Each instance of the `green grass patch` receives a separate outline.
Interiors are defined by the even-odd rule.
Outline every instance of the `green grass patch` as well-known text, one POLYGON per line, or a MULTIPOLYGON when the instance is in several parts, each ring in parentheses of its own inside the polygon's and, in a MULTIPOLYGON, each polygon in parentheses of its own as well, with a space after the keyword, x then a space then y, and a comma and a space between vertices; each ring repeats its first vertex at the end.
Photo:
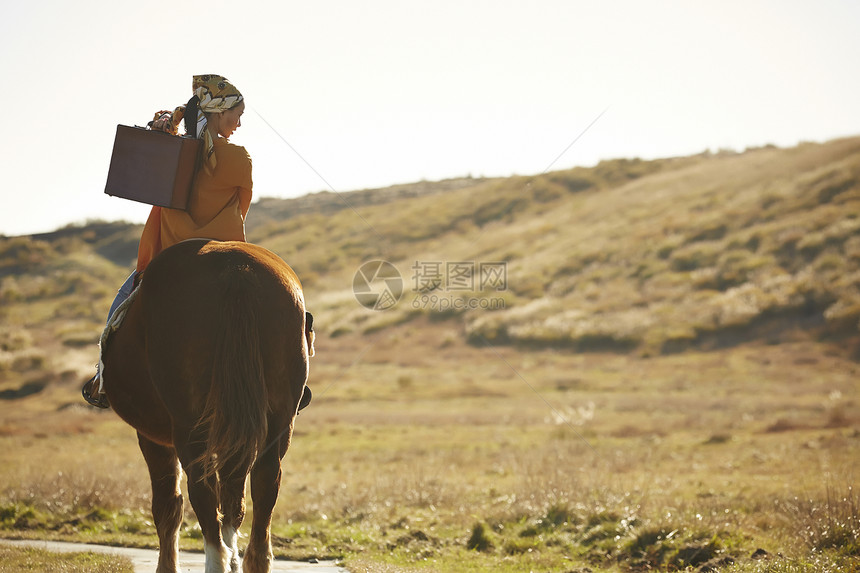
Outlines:
POLYGON ((19 573, 23 572, 46 573, 133 573, 134 569, 130 560, 124 557, 86 552, 74 553, 53 553, 42 549, 32 548, 9 547, 0 545, 0 573, 19 573))

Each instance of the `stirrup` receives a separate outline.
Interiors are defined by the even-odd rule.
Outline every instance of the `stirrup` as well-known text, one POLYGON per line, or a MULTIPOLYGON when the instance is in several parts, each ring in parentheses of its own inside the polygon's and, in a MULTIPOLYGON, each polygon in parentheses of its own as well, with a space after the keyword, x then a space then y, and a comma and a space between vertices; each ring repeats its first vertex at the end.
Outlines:
POLYGON ((105 395, 101 393, 97 393, 98 398, 94 398, 91 392, 92 387, 97 379, 98 375, 96 375, 85 383, 82 389, 82 398, 90 405, 102 409, 108 409, 110 406, 108 401, 105 395))
POLYGON ((307 407, 310 403, 312 399, 312 394, 311 390, 308 386, 304 386, 303 391, 298 408, 299 411, 307 407))

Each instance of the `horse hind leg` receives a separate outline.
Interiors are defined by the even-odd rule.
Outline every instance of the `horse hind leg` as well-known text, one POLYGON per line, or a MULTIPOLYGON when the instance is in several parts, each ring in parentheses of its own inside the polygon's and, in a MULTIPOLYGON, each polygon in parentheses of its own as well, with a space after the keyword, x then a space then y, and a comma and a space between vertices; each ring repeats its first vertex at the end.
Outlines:
POLYGON ((173 435, 177 453, 187 476, 187 484, 189 499, 193 508, 203 535, 205 559, 205 573, 225 573, 231 570, 231 552, 224 542, 221 533, 221 519, 216 491, 213 483, 215 478, 206 476, 203 464, 200 460, 205 450, 204 436, 197 432, 191 432, 187 434, 173 435))
POLYGON ((180 487, 181 471, 176 453, 172 448, 159 445, 138 433, 139 446, 147 464, 152 486, 152 512, 159 539, 159 555, 156 573, 179 573, 178 555, 179 541, 179 531, 182 519, 183 507, 183 499, 180 487))
POLYGON ((223 516, 222 518, 221 531, 223 540, 230 552, 230 573, 240 573, 240 564, 238 544, 238 532, 243 522, 245 515, 245 485, 249 468, 238 466, 228 463, 223 466, 231 468, 230 473, 219 471, 219 502, 223 516))
POLYGON ((270 531, 273 510, 277 499, 280 486, 281 474, 279 449, 276 445, 263 451, 258 458, 251 471, 251 494, 253 502, 253 510, 251 532, 243 563, 244 573, 270 573, 273 558, 270 531))

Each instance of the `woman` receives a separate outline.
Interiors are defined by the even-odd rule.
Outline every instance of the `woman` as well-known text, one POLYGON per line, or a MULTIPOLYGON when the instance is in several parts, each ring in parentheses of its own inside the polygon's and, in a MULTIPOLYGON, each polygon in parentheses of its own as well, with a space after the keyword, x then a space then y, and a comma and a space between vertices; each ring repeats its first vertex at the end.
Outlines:
MULTIPOLYGON (((184 112, 187 134, 204 139, 202 165, 196 176, 187 211, 154 207, 144 228, 138 253, 137 272, 142 272, 150 261, 162 250, 178 242, 191 238, 204 238, 245 241, 244 220, 250 206, 252 194, 251 160, 245 148, 229 143, 228 139, 240 125, 245 106, 242 94, 224 78, 216 75, 194 76, 194 94, 184 112)), ((177 110, 167 128, 175 126, 182 111, 177 110)), ((154 127, 158 129, 158 122, 154 122, 154 127)))
MULTIPOLYGON (((150 126, 154 129, 175 133, 179 122, 184 118, 187 135, 203 139, 201 165, 197 174, 186 211, 155 206, 148 217, 140 241, 136 268, 119 290, 108 315, 108 320, 122 302, 128 298, 138 277, 154 257, 163 250, 186 239, 205 238, 220 240, 245 241, 244 220, 250 206, 252 194, 251 159, 244 147, 229 143, 228 138, 240 127, 245 105, 242 93, 220 75, 200 75, 193 78, 193 96, 184 109, 179 107, 173 113, 159 112, 150 126)), ((110 407, 100 387, 99 372, 83 386, 83 398, 92 405, 102 408, 110 407)))

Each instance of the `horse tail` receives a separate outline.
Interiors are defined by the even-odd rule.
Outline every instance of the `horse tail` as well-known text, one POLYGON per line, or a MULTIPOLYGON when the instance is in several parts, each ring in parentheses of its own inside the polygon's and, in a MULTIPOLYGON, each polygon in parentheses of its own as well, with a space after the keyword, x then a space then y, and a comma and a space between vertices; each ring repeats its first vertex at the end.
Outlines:
POLYGON ((217 328, 212 367, 211 385, 198 427, 206 434, 205 451, 199 460, 204 464, 204 478, 209 479, 228 462, 231 468, 250 468, 264 444, 267 433, 268 398, 264 374, 264 364, 259 335, 259 310, 255 295, 259 288, 259 281, 251 269, 244 266, 231 268, 223 273, 218 282, 224 285, 220 321, 217 328))

